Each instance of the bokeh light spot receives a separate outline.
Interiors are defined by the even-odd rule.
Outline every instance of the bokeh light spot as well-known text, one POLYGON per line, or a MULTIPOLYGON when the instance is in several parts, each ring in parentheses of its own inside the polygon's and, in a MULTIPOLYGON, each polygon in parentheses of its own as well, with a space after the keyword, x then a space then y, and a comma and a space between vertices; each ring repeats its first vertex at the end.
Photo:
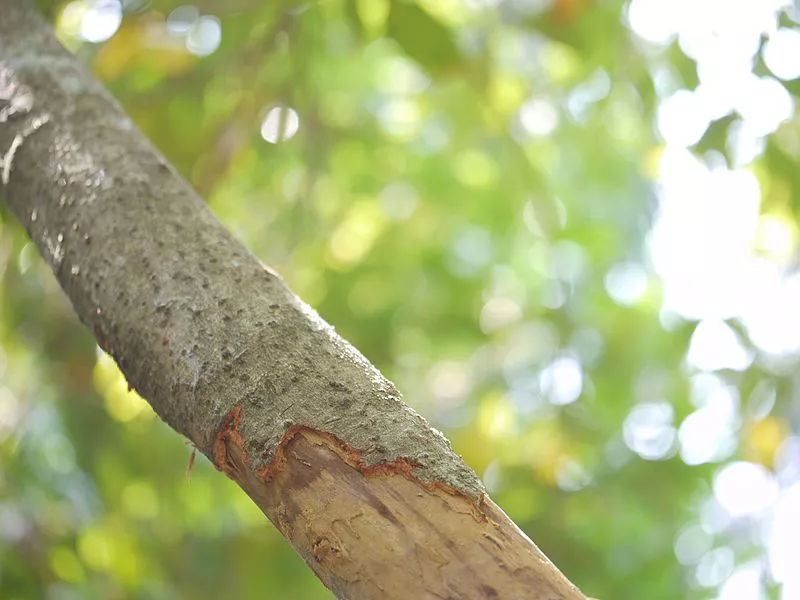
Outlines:
POLYGON ((201 57, 212 54, 219 46, 221 42, 222 30, 220 21, 216 16, 204 15, 195 21, 191 26, 186 37, 186 47, 191 53, 201 57))
POLYGON ((777 485, 774 477, 764 466, 753 463, 740 461, 728 464, 721 468, 715 476, 713 485, 715 498, 731 517, 737 518, 755 515, 763 511, 772 505, 777 495, 777 485))
POLYGON ((646 402, 633 407, 626 418, 623 427, 623 437, 627 446, 641 457, 648 460, 658 460, 668 457, 673 448, 676 436, 676 432, 673 426, 674 412, 672 405, 666 402, 646 402))
POLYGON ((604 279, 605 288, 610 297, 617 303, 623 306, 629 306, 634 304, 642 298, 647 290, 647 275, 643 268, 637 263, 628 262, 617 264, 609 270, 604 279))
POLYGON ((583 373, 579 361, 574 356, 562 356, 555 360, 540 373, 539 380, 541 390, 553 405, 561 406, 573 403, 579 398, 583 388, 583 373))
POLYGON ((273 144, 288 140, 295 136, 299 130, 300 122, 298 113, 292 108, 284 106, 275 106, 268 111, 261 125, 261 137, 266 141, 273 144))
POLYGON ((739 401, 734 388, 725 385, 719 378, 706 374, 700 374, 692 378, 692 401, 699 408, 688 415, 681 424, 678 431, 681 458, 687 465, 695 465, 722 460, 729 457, 735 449, 738 429, 740 425, 739 401))
POLYGON ((749 367, 753 359, 752 353, 745 349, 734 330, 722 320, 704 320, 698 324, 692 336, 686 361, 697 369, 708 371, 727 369, 742 371, 749 367))
POLYGON ((766 65, 775 76, 783 80, 792 80, 800 77, 800 40, 800 31, 795 29, 781 28, 771 34, 764 47, 763 58, 766 65))
POLYGON ((200 17, 199 11, 195 6, 189 5, 184 5, 176 8, 168 15, 165 25, 167 32, 175 36, 186 36, 200 17))
POLYGON ((558 124, 558 113, 555 108, 549 101, 542 99, 532 99, 525 103, 520 109, 519 114, 520 122, 527 132, 534 136, 546 136, 552 133, 556 128, 558 124))
POLYGON ((119 0, 80 0, 68 3, 60 14, 59 24, 62 30, 69 35, 91 43, 99 43, 107 41, 116 33, 122 23, 123 11, 119 0))

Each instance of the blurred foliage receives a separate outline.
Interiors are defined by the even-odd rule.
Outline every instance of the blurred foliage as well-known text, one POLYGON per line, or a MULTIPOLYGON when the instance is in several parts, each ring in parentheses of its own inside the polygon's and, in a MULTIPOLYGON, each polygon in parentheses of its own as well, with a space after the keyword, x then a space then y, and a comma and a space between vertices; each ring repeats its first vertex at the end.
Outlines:
MULTIPOLYGON (((686 359, 697 322, 663 313, 661 281, 650 263, 646 244, 658 204, 658 162, 664 148, 655 126, 665 71, 676 88, 697 86, 696 65, 676 42, 657 48, 642 41, 627 27, 623 0, 318 0, 197 0, 192 7, 173 0, 128 0, 118 29, 113 19, 116 0, 40 1, 63 42, 102 79, 145 133, 203 195, 220 219, 389 377, 484 479, 498 502, 568 576, 590 595, 601 598, 711 598, 735 566, 765 561, 766 549, 752 519, 708 527, 714 474, 732 461, 752 461, 775 473, 777 454, 798 431, 796 354, 774 368, 735 320, 729 324, 755 358, 746 368, 703 373, 686 359), (712 460, 690 465, 680 458, 677 429, 698 406, 695 396, 704 384, 726 386, 739 399, 731 447, 712 460), (655 411, 672 435, 664 449, 649 456, 623 435, 634 416, 655 411), (639 265, 642 291, 627 302, 609 293, 609 275, 618 265, 639 265), (764 409, 752 406, 766 385, 777 398, 764 409), (86 42, 112 24, 106 39, 86 42)), ((16 222, 3 211, 0 234, 0 592, 2 598, 328 598, 329 594, 245 496, 203 459, 184 477, 191 450, 127 387, 112 362, 98 351, 16 222)), ((765 186, 786 190, 781 209, 792 218, 800 207, 799 147, 781 141, 797 122, 786 122, 751 166, 765 186)), ((694 150, 730 158, 728 143, 735 117, 715 120, 694 150)), ((763 589, 778 594, 768 574, 763 589)), ((763 209, 777 196, 764 193, 763 209)))

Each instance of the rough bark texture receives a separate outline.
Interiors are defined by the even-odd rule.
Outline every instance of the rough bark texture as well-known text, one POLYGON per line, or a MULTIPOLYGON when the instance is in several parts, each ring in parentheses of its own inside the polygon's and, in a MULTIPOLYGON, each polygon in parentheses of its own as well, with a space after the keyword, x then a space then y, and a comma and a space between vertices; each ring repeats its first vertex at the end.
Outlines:
POLYGON ((226 474, 238 482, 289 540, 327 586, 341 598, 584 598, 485 494, 479 479, 453 452, 448 441, 402 401, 397 389, 268 269, 236 241, 102 88, 60 45, 26 0, 1 0, 0 15, 0 195, 24 225, 70 299, 78 316, 117 362, 128 380, 168 424, 187 437, 226 474))

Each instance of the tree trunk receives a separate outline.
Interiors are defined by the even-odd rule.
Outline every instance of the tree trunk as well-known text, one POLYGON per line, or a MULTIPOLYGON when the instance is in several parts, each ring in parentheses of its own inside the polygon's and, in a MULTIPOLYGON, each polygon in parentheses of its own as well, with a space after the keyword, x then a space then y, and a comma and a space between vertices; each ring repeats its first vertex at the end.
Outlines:
POLYGON ((0 19, 0 194, 27 230, 64 289, 81 321, 92 330, 100 346, 114 357, 129 382, 170 426, 190 439, 216 466, 243 488, 331 590, 340 598, 485 598, 578 599, 585 598, 489 498, 475 474, 456 456, 446 438, 403 402, 399 393, 366 359, 288 289, 281 278, 243 248, 123 113, 117 104, 56 40, 51 30, 24 0, 3 0, 0 19))

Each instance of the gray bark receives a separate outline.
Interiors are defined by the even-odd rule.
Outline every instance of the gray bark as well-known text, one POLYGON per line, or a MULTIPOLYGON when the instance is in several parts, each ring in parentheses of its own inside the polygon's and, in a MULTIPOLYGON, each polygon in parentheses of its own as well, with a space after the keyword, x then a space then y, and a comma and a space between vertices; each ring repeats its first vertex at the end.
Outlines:
POLYGON ((226 414, 241 404, 241 433, 248 442, 248 454, 256 471, 269 464, 276 445, 290 425, 299 424, 329 432, 363 453, 368 465, 404 458, 418 465, 414 473, 425 482, 441 482, 475 499, 483 491, 478 478, 451 450, 447 441, 403 402, 394 386, 285 285, 281 278, 252 255, 222 226, 192 189, 142 135, 107 92, 57 42, 50 29, 24 0, 4 0, 0 29, 0 152, 3 158, 1 195, 31 236, 69 298, 79 318, 93 331, 101 347, 114 357, 132 387, 148 400, 161 418, 189 439, 212 461, 214 439, 226 414))
MULTIPOLYGON (((362 474, 382 465, 402 465, 428 489, 442 489, 478 504, 485 498, 480 480, 452 450, 447 439, 404 403, 394 386, 285 285, 281 278, 252 255, 222 226, 192 189, 143 136, 104 89, 57 42, 50 28, 24 0, 1 0, 0 27, 0 195, 22 223, 69 298, 79 319, 92 330, 100 346, 114 357, 131 386, 150 402, 157 414, 230 475, 220 460, 230 448, 242 447, 247 474, 268 473, 288 429, 323 432, 356 457, 362 474)), ((325 582, 335 589, 348 587, 334 569, 325 582)), ((552 567, 531 543, 530 557, 548 570, 552 567)), ((511 539, 527 539, 511 525, 503 525, 511 539)))

